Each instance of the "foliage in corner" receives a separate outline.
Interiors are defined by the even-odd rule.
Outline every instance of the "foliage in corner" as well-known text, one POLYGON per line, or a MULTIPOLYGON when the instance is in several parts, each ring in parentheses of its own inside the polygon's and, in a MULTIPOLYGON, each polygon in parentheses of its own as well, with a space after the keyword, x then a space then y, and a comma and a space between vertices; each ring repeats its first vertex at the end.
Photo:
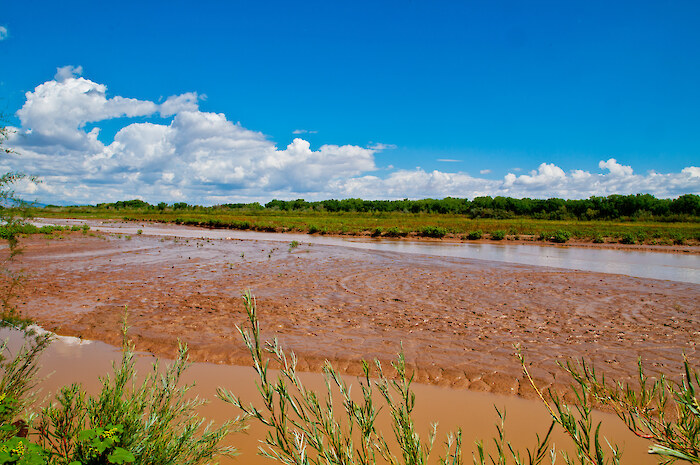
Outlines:
POLYGON ((565 462, 598 465, 620 463, 620 452, 618 447, 608 443, 609 452, 605 452, 600 439, 600 422, 595 425, 591 418, 591 413, 594 408, 602 406, 612 409, 633 434, 653 442, 648 452, 659 456, 660 463, 671 463, 677 460, 700 464, 700 407, 696 394, 700 388, 700 377, 685 358, 684 363, 684 377, 678 384, 670 381, 663 375, 653 381, 643 373, 641 358, 638 363, 638 386, 620 382, 608 382, 603 375, 597 374, 594 367, 583 360, 576 363, 569 361, 559 366, 574 379, 571 386, 577 399, 572 408, 561 397, 548 389, 546 397, 537 387, 529 373, 523 357, 518 348, 517 354, 525 375, 546 407, 555 423, 559 424, 575 444, 578 463, 564 454, 565 462))
POLYGON ((242 423, 237 419, 215 428, 198 418, 195 410, 205 402, 197 398, 188 400, 189 385, 181 386, 180 379, 187 366, 187 347, 181 343, 176 361, 162 371, 155 362, 150 373, 142 382, 136 382, 136 375, 133 344, 126 338, 126 326, 124 326, 122 360, 114 369, 114 376, 101 378, 102 388, 98 395, 90 397, 78 383, 62 388, 53 403, 42 410, 37 426, 41 446, 51 453, 52 464, 89 465, 100 463, 132 463, 140 465, 152 465, 168 463, 187 465, 206 463, 213 457, 220 455, 230 455, 235 452, 233 448, 220 446, 220 442, 229 431, 243 429, 242 423))

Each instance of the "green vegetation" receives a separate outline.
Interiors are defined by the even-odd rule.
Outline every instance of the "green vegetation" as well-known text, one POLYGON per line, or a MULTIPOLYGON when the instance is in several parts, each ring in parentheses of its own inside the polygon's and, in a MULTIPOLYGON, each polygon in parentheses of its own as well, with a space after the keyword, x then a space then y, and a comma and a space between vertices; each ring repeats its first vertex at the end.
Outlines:
POLYGON ((483 236, 483 231, 479 229, 478 230, 472 231, 467 234, 466 238, 469 240, 478 240, 482 238, 483 236))
POLYGON ((556 230, 551 238, 552 242, 559 243, 563 243, 567 242, 570 238, 572 234, 568 231, 564 230, 556 230))
MULTIPOLYGON (((555 219, 550 215, 502 215, 472 216, 470 212, 463 213, 424 211, 336 211, 313 207, 323 203, 306 204, 306 209, 282 209, 277 206, 247 205, 205 207, 144 206, 140 203, 141 207, 105 205, 97 207, 48 207, 30 209, 32 215, 45 217, 114 218, 141 222, 148 221, 227 229, 345 235, 363 235, 379 237, 438 237, 474 240, 468 236, 481 230, 482 236, 491 235, 496 231, 507 231, 508 237, 534 241, 539 236, 548 241, 559 231, 569 233, 569 239, 586 242, 599 238, 606 242, 617 242, 627 233, 633 234, 648 244, 700 244, 700 216, 687 214, 672 216, 639 215, 614 218, 598 217, 591 219, 574 215, 559 215, 562 219, 555 219)), ((663 199, 659 202, 674 202, 663 199)))
MULTIPOLYGON (((683 195, 675 199, 659 199, 649 194, 613 195, 605 197, 594 196, 587 199, 575 199, 569 200, 556 198, 540 199, 482 196, 472 200, 449 197, 443 199, 401 200, 391 200, 333 199, 315 202, 310 202, 300 199, 291 201, 273 200, 263 206, 259 203, 241 204, 225 204, 206 208, 217 211, 249 211, 253 212, 272 211, 292 212, 297 211, 319 211, 331 213, 383 213, 398 212, 402 213, 453 214, 474 218, 486 218, 503 219, 524 218, 554 220, 593 220, 658 221, 697 221, 700 216, 700 196, 692 194, 683 195)), ((97 210, 121 211, 125 210, 190 212, 203 210, 205 208, 184 203, 150 205, 140 199, 110 203, 97 204, 97 210)), ((62 207, 50 206, 53 210, 62 207)), ((81 207, 63 207, 69 209, 81 207)))
MULTIPOLYGON (((216 429, 205 427, 194 411, 202 401, 186 399, 187 387, 179 387, 180 376, 186 367, 186 347, 181 346, 177 360, 163 371, 156 366, 142 382, 136 382, 133 345, 127 341, 125 328, 122 361, 114 367, 114 376, 103 378, 101 391, 92 397, 78 384, 61 388, 54 401, 33 417, 27 414, 31 390, 36 384, 37 359, 50 341, 50 336, 29 337, 30 343, 11 359, 0 359, 0 463, 48 465, 129 464, 200 464, 233 451, 218 444, 228 431, 242 428, 239 418, 216 429)), ((411 387, 413 377, 401 353, 393 364, 390 377, 379 362, 363 364, 363 376, 358 380, 361 397, 350 396, 351 388, 328 362, 323 370, 327 391, 319 393, 304 386, 297 374, 295 354, 287 354, 276 340, 265 344, 260 337, 260 325, 253 296, 243 295, 250 328, 240 330, 259 380, 262 408, 251 406, 227 389, 218 389, 219 397, 269 428, 261 453, 276 462, 288 464, 419 464, 436 463, 431 459, 436 432, 435 425, 424 439, 412 417, 417 401, 411 387), (376 423, 382 409, 391 421, 391 431, 384 431, 376 423), (269 369, 270 362, 281 368, 275 376, 269 369)), ((473 455, 475 465, 555 463, 558 456, 567 464, 593 465, 622 463, 620 449, 600 435, 600 424, 592 420, 593 409, 603 406, 613 411, 632 432, 652 442, 649 451, 666 464, 678 460, 700 464, 700 406, 696 395, 700 390, 700 376, 686 359, 682 379, 675 383, 663 377, 648 379, 639 363, 638 386, 609 382, 583 361, 561 365, 571 379, 575 402, 569 403, 555 391, 540 392, 530 375, 525 361, 518 351, 523 371, 553 419, 549 428, 535 438, 534 447, 521 451, 514 449, 504 434, 505 412, 496 411, 500 419, 494 441, 495 451, 478 442, 473 455), (570 438, 569 454, 551 444, 551 432, 558 427, 570 438)), ((437 459, 440 465, 465 463, 461 432, 446 435, 444 453, 437 459)))
POLYGON ((439 238, 443 238, 448 232, 446 228, 434 226, 425 226, 420 230, 420 235, 426 237, 439 238))
POLYGON ((491 232, 490 237, 491 240, 499 241, 504 239, 506 236, 506 232, 503 230, 496 230, 491 232))
POLYGON ((127 339, 124 325, 124 339, 121 364, 115 365, 113 377, 101 378, 102 389, 96 396, 88 395, 82 385, 74 384, 62 388, 51 403, 34 416, 26 414, 31 400, 30 391, 35 385, 38 357, 49 344, 51 336, 30 337, 30 343, 9 361, 3 358, 0 365, 0 464, 10 463, 48 465, 86 465, 131 463, 145 465, 174 464, 191 465, 207 463, 214 457, 233 454, 233 448, 220 446, 220 442, 228 432, 242 430, 243 424, 238 418, 214 429, 198 418, 196 410, 204 401, 186 397, 190 386, 181 386, 180 378, 187 366, 187 348, 181 344, 176 361, 161 371, 157 363, 153 365, 152 372, 139 382, 136 377, 133 345, 127 339))
POLYGON ((632 233, 626 233, 621 237, 620 242, 624 244, 633 244, 637 242, 636 236, 632 233))
POLYGON ((55 226, 51 225, 37 226, 32 224, 21 222, 15 222, 8 224, 0 225, 0 239, 8 240, 19 236, 37 234, 52 235, 57 232, 68 232, 83 231, 85 234, 89 229, 89 225, 77 226, 55 226))
MULTIPOLYGON (((239 329, 252 358, 264 407, 259 408, 247 403, 227 389, 219 388, 218 396, 269 428, 260 453, 277 462, 288 464, 427 464, 435 438, 435 425, 426 439, 419 437, 412 415, 416 400, 411 388, 413 378, 401 353, 393 366, 396 376, 389 378, 378 361, 371 370, 369 363, 363 361, 363 376, 358 380, 361 396, 359 401, 350 396, 350 388, 327 361, 323 369, 326 393, 316 392, 305 387, 297 375, 297 360, 293 353, 288 355, 276 340, 265 343, 260 339, 260 325, 254 298, 247 292, 244 296, 244 305, 250 325, 248 329, 239 329), (388 412, 391 420, 391 433, 381 431, 375 422, 381 410, 388 412), (269 371, 270 361, 281 368, 275 378, 269 371)), ((620 448, 600 436, 600 425, 592 419, 592 409, 603 406, 613 410, 631 431, 651 442, 649 453, 658 455, 663 464, 679 460, 700 463, 700 408, 697 397, 700 387, 700 377, 686 359, 684 376, 678 384, 663 377, 653 380, 644 375, 640 360, 638 386, 609 382, 584 361, 560 365, 571 378, 575 401, 570 405, 555 391, 542 392, 531 378, 526 362, 518 349, 517 353, 525 375, 536 391, 552 419, 551 425, 542 437, 538 435, 534 446, 522 452, 514 449, 504 436, 505 413, 497 411, 501 421, 494 439, 495 451, 487 452, 483 442, 478 442, 473 457, 476 465, 534 464, 555 463, 558 451, 566 464, 597 465, 622 463, 620 448), (557 450, 550 440, 552 430, 557 426, 568 436, 573 454, 557 450)), ((447 436, 444 455, 437 460, 440 465, 463 464, 462 433, 458 431, 447 436)))

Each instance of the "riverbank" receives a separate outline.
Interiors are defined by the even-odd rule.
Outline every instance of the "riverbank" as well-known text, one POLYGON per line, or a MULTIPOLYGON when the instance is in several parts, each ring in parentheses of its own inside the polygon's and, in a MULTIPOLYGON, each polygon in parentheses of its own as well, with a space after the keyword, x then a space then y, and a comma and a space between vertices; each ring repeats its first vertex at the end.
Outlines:
POLYGON ((556 245, 563 244, 584 244, 595 247, 616 247, 620 246, 647 247, 657 250, 678 251, 700 249, 700 224, 696 222, 630 221, 595 220, 544 220, 529 218, 496 219, 492 218, 470 218, 463 215, 448 214, 386 212, 335 212, 255 210, 168 210, 164 211, 129 209, 118 210, 89 207, 68 207, 61 209, 36 209, 30 211, 32 215, 53 218, 71 218, 145 222, 203 227, 230 230, 322 235, 341 237, 366 237, 417 240, 437 240, 457 242, 473 242, 486 241, 496 243, 518 242, 556 245))

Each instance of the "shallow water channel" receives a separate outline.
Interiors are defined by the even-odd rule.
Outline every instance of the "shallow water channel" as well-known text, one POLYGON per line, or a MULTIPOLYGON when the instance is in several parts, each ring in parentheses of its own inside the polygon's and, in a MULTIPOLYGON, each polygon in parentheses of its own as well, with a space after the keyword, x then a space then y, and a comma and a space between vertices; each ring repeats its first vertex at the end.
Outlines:
MULTIPOLYGON (((484 439, 488 450, 493 450, 491 438, 495 436, 497 417, 494 406, 507 413, 505 428, 507 438, 517 450, 535 446, 535 433, 544 434, 549 424, 548 415, 540 403, 519 398, 425 385, 413 384, 417 400, 414 418, 422 436, 427 438, 430 422, 439 422, 432 463, 437 463, 437 458, 443 449, 442 443, 447 433, 459 427, 463 428, 463 445, 465 463, 470 463, 470 453, 475 450, 474 441, 484 439)), ((120 353, 115 347, 96 341, 85 341, 70 337, 57 337, 41 359, 42 368, 39 376, 45 378, 40 384, 41 392, 38 398, 44 402, 62 386, 75 382, 83 383, 89 392, 96 393, 99 387, 98 377, 111 373, 111 363, 119 359, 120 353)), ((206 363, 195 363, 185 372, 185 382, 197 382, 191 393, 212 401, 199 412, 201 416, 218 423, 239 415, 235 408, 214 397, 217 386, 226 387, 243 398, 259 404, 253 369, 248 367, 218 365, 206 363)), ((617 418, 609 414, 598 414, 597 419, 604 421, 600 432, 612 443, 617 443, 624 452, 622 463, 635 464, 652 464, 657 462, 646 453, 648 444, 627 431, 617 418)), ((246 464, 259 465, 275 463, 256 454, 260 439, 264 437, 264 430, 253 423, 248 433, 231 434, 226 440, 226 444, 235 446, 239 450, 240 456, 221 460, 222 464, 246 464)), ((0 339, 9 339, 9 351, 15 354, 23 340, 22 332, 0 328, 0 339)), ((300 376, 306 386, 322 391, 323 386, 320 374, 306 373, 300 376)), ((138 359, 137 366, 139 373, 147 373, 155 358, 143 353, 138 359)), ((569 441, 556 429, 552 441, 558 450, 564 449, 570 452, 569 441)), ((385 409, 380 416, 379 427, 390 436, 391 432, 385 409)), ((345 376, 347 382, 356 384, 356 379, 345 376)), ((354 386, 354 392, 359 392, 359 386, 354 386)))
POLYGON ((211 229, 146 223, 117 223, 110 221, 58 219, 37 219, 36 224, 53 224, 70 225, 87 223, 92 229, 104 232, 135 235, 139 229, 143 234, 170 237, 179 237, 221 239, 225 238, 276 241, 288 243, 295 240, 301 243, 323 244, 372 250, 475 259, 627 275, 635 277, 659 279, 700 284, 700 256, 692 254, 663 253, 648 251, 531 245, 519 244, 448 243, 422 242, 391 239, 348 238, 286 233, 267 233, 247 231, 211 229))

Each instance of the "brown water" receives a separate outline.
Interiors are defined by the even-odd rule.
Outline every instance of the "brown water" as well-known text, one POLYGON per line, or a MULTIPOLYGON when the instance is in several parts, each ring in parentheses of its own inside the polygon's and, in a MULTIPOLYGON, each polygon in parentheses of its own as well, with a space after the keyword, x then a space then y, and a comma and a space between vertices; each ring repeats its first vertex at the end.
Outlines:
MULTIPOLYGON (((543 434, 549 424, 548 416, 541 403, 518 398, 414 383, 417 402, 414 419, 418 425, 426 425, 420 433, 426 438, 430 422, 440 422, 434 451, 435 463, 442 448, 441 442, 447 433, 459 427, 463 428, 463 444, 467 463, 475 440, 482 439, 489 444, 495 433, 496 415, 494 406, 507 412, 506 433, 516 450, 535 445, 535 433, 543 434)), ((94 341, 83 341, 69 337, 58 337, 42 357, 40 376, 47 378, 41 383, 41 398, 56 391, 59 387, 76 381, 84 384, 89 391, 94 392, 99 388, 98 377, 111 373, 111 362, 119 359, 120 351, 109 345, 94 341)), ((254 370, 248 367, 195 363, 186 371, 186 382, 197 382, 193 393, 212 401, 201 409, 200 415, 220 423, 239 414, 235 408, 215 398, 216 387, 224 386, 246 400, 258 400, 254 370)), ((597 418, 604 422, 601 432, 611 441, 618 444, 624 452, 622 464, 651 464, 657 462, 645 452, 649 444, 628 432, 618 419, 612 415, 600 413, 597 418)), ((222 464, 262 464, 274 462, 256 455, 259 441, 264 435, 264 428, 253 425, 247 434, 232 434, 227 439, 227 443, 239 448, 240 456, 222 460, 222 464)), ((10 350, 15 353, 22 340, 20 332, 1 329, 0 338, 8 338, 10 350)), ((306 373, 300 376, 305 385, 321 390, 322 382, 320 374, 306 373)), ((144 354, 138 359, 137 368, 142 374, 147 371, 155 357, 144 354)), ((557 449, 570 449, 568 441, 558 430, 553 437, 557 449)), ((379 426, 390 434, 390 428, 385 415, 379 426)), ((355 378, 345 376, 346 382, 353 383, 355 378)))

